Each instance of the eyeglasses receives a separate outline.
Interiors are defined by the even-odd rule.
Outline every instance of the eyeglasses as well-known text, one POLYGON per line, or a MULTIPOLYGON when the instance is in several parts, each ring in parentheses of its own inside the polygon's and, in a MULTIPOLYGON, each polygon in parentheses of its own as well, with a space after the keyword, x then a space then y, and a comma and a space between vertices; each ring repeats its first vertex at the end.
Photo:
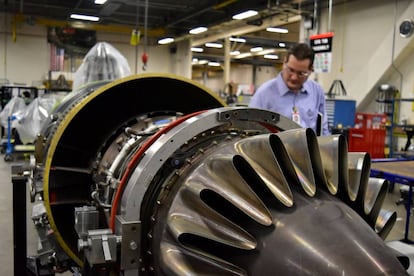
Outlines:
POLYGON ((284 67, 289 74, 295 74, 299 77, 301 78, 305 78, 309 76, 311 72, 309 71, 300 71, 294 70, 294 69, 290 67, 285 64, 284 67))

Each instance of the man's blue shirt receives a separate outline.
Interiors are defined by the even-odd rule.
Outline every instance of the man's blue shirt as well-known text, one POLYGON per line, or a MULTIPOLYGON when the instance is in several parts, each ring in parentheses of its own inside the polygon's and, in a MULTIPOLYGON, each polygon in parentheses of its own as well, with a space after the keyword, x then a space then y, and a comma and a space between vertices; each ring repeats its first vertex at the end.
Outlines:
POLYGON ((319 113, 323 114, 323 122, 322 135, 329 135, 327 116, 325 110, 325 95, 323 89, 317 82, 308 79, 303 85, 302 89, 299 93, 295 93, 289 90, 284 81, 280 72, 277 77, 266 82, 259 87, 251 99, 249 106, 252 107, 264 109, 276 112, 292 120, 292 115, 294 107, 296 107, 300 115, 300 125, 303 127, 312 128, 316 133, 318 112, 319 113))

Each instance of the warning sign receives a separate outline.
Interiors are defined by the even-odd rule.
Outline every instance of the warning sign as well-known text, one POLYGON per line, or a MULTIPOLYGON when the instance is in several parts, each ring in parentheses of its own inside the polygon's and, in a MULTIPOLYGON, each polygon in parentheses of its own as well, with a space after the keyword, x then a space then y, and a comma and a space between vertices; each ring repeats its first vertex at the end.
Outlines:
POLYGON ((310 37, 310 44, 315 54, 314 67, 314 73, 325 73, 330 72, 331 68, 332 60, 332 41, 334 34, 333 32, 329 32, 322 34, 314 35, 310 37))

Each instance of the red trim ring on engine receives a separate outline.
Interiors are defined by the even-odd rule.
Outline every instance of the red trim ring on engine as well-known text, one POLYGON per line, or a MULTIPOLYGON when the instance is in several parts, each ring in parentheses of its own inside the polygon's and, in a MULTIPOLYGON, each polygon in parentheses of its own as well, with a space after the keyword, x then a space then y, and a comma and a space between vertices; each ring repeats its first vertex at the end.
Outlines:
POLYGON ((145 142, 137 151, 131 159, 127 166, 126 170, 121 179, 113 201, 111 211, 110 221, 110 225, 109 225, 113 232, 115 232, 115 220, 119 204, 126 182, 129 178, 130 174, 135 167, 137 163, 140 158, 146 151, 161 135, 166 133, 189 118, 190 118, 198 115, 206 111, 198 111, 184 116, 177 119, 158 131, 145 142))

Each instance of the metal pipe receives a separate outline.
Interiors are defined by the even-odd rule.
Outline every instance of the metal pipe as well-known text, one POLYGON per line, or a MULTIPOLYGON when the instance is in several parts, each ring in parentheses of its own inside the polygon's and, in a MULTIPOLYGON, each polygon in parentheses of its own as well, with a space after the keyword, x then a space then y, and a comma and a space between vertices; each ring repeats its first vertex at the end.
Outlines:
POLYGON ((319 33, 319 17, 320 13, 319 9, 319 3, 318 5, 319 0, 315 0, 314 3, 314 28, 316 31, 316 33, 319 33))
POLYGON ((332 0, 329 0, 329 6, 328 21, 328 30, 331 31, 331 26, 332 10, 332 0))

